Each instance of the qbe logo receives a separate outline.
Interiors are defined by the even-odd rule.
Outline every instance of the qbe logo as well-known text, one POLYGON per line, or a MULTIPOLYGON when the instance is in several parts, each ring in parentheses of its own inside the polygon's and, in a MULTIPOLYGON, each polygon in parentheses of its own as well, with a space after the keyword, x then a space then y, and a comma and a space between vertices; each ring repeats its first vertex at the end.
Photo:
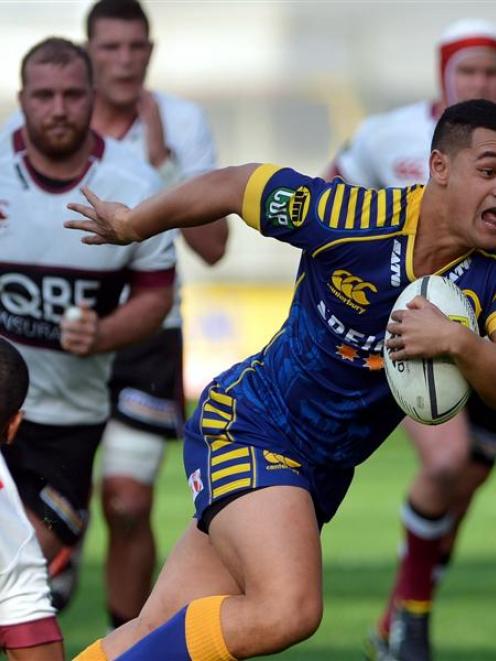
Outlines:
POLYGON ((0 273, 0 331, 12 339, 41 345, 51 348, 60 349, 59 342, 60 333, 59 324, 66 308, 76 302, 85 304, 92 308, 96 304, 100 281, 70 276, 45 275, 40 272, 25 273, 13 271, 0 273))
POLYGON ((0 301, 3 308, 12 314, 40 319, 59 324, 65 309, 75 301, 86 304, 90 307, 96 303, 96 296, 99 286, 99 280, 71 279, 55 276, 41 276, 36 279, 21 273, 12 272, 0 275, 0 301))

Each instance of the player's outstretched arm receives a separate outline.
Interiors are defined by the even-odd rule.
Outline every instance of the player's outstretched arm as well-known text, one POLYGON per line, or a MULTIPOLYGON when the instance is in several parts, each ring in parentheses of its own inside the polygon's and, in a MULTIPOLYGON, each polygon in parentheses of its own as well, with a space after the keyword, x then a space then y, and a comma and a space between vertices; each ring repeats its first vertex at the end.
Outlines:
POLYGON ((167 190, 144 201, 131 210, 121 203, 103 201, 87 188, 82 190, 90 205, 70 203, 67 207, 83 216, 87 219, 66 221, 65 226, 72 229, 79 229, 91 233, 82 239, 87 244, 102 244, 106 243, 125 244, 142 240, 166 230, 174 228, 190 227, 209 223, 231 213, 241 214, 244 191, 249 178, 258 164, 250 164, 242 166, 230 167, 210 172, 193 179, 181 185, 167 190))

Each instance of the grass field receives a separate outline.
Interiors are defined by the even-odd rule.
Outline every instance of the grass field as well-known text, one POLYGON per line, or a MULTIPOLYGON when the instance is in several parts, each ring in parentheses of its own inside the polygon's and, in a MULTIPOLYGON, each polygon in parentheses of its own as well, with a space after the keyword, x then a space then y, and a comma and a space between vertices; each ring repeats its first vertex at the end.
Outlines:
MULTIPOLYGON (((364 635, 379 613, 391 580, 399 538, 398 508, 408 480, 415 468, 414 458, 407 443, 398 432, 364 466, 360 467, 350 492, 334 521, 323 532, 324 563, 325 615, 319 631, 312 639, 283 654, 279 658, 295 661, 355 661, 361 659, 364 635)), ((483 490, 462 532, 456 561, 441 588, 433 625, 437 661, 494 661, 496 657, 496 640, 494 634, 494 612, 496 593, 496 508, 494 479, 483 490)), ((81 584, 76 598, 62 620, 69 658, 89 642, 102 635, 106 626, 102 580, 102 558, 105 540, 99 509, 95 507, 90 533, 86 544, 81 584)), ((191 515, 191 498, 183 477, 180 443, 169 445, 168 457, 161 477, 154 517, 159 539, 159 557, 163 558, 191 515)))

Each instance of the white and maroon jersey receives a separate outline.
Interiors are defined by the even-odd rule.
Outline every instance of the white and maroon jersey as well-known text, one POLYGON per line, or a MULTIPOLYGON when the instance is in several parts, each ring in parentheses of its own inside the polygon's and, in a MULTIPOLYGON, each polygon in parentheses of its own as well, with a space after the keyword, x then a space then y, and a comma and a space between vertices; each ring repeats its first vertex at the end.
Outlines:
POLYGON ((68 202, 85 202, 79 188, 86 185, 102 198, 118 200, 132 207, 158 190, 162 184, 155 171, 114 140, 104 140, 95 134, 95 148, 79 181, 55 189, 39 177, 27 158, 22 133, 19 129, 9 136, 3 136, 0 153, 0 333, 15 343, 27 362, 30 374, 30 386, 24 409, 28 420, 44 424, 92 424, 104 421, 109 413, 107 383, 113 354, 100 354, 82 358, 63 351, 60 345, 60 320, 67 306, 84 304, 94 309, 101 318, 112 312, 118 304, 122 289, 126 283, 151 287, 172 284, 174 277, 175 253, 170 233, 164 233, 141 243, 127 246, 89 246, 81 243, 81 232, 64 229, 63 221, 77 215, 67 210, 68 202))
MULTIPOLYGON (((213 138, 205 114, 199 106, 192 102, 169 94, 154 92, 154 97, 159 107, 167 143, 172 150, 178 165, 181 179, 187 179, 204 173, 216 167, 216 151, 213 138)), ((148 159, 144 122, 138 116, 120 141, 125 144, 144 160, 148 159)), ((175 284, 175 293, 173 305, 162 326, 169 328, 177 328, 181 326, 179 283, 178 277, 175 284)))
MULTIPOLYGON (((190 101, 169 94, 154 92, 153 94, 159 108, 167 144, 172 150, 180 168, 181 177, 187 179, 216 168, 216 151, 212 135, 204 112, 198 105, 190 101)), ((132 149, 144 160, 148 159, 145 135, 145 126, 138 116, 121 140, 132 149)))
MULTIPOLYGON (((205 114, 198 104, 166 93, 152 92, 159 108, 162 120, 166 142, 173 152, 176 161, 179 168, 179 177, 184 180, 202 174, 215 168, 217 164, 216 150, 212 134, 205 114)), ((145 126, 140 117, 136 118, 124 135, 119 139, 120 143, 125 145, 143 161, 148 161, 145 126)), ((176 273, 173 305, 163 323, 166 328, 180 328, 182 323, 180 309, 180 280, 176 273)), ((23 114, 18 110, 9 117, 3 127, 2 131, 13 131, 23 124, 23 114)), ((120 196, 114 199, 121 201, 120 196)))
POLYGON ((33 528, 26 515, 15 485, 9 473, 2 455, 0 452, 0 519, 1 523, 0 540, 0 627, 19 624, 53 616, 54 610, 50 603, 46 563, 39 545, 33 528))
POLYGON ((347 182, 371 188, 403 187, 417 183, 426 182, 429 176, 429 160, 431 140, 436 123, 433 104, 426 100, 365 119, 351 140, 338 154, 334 162, 337 173, 347 182))

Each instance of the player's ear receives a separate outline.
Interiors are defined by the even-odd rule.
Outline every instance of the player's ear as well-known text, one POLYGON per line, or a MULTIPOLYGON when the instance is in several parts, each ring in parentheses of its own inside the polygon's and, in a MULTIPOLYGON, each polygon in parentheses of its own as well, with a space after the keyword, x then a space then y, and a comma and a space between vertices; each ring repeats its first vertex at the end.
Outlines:
POLYGON ((447 182, 449 171, 449 159, 448 155, 434 148, 430 155, 429 162, 430 177, 436 181, 439 185, 444 186, 447 182))
POLYGON ((15 436, 22 421, 23 416, 23 412, 21 410, 14 414, 8 423, 5 430, 5 439, 7 444, 11 444, 15 436))

